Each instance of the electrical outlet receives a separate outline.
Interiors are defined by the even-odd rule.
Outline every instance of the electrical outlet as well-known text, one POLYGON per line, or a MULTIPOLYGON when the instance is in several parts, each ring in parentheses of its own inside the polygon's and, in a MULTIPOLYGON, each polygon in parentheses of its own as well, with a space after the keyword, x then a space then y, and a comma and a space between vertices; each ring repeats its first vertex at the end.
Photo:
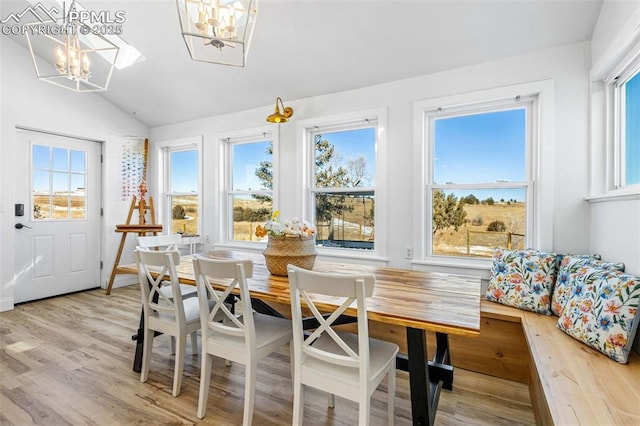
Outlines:
POLYGON ((405 246, 405 258, 408 259, 412 259, 413 257, 413 250, 412 246, 405 246))

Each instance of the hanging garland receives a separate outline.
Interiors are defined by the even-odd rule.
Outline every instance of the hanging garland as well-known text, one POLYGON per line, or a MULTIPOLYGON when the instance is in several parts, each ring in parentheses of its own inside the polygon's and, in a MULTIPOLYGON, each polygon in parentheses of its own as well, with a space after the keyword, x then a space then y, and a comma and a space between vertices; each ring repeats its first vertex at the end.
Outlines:
POLYGON ((143 196, 141 189, 146 193, 146 176, 147 139, 143 141, 128 141, 122 144, 122 150, 121 172, 122 184, 122 200, 124 201, 134 196, 138 197, 143 196))

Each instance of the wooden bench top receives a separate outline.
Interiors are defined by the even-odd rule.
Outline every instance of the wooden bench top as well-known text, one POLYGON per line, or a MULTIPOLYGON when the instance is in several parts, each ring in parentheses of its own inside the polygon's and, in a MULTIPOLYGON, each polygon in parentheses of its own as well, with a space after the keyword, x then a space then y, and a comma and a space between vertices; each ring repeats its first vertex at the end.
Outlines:
POLYGON ((531 370, 537 373, 548 410, 548 414, 556 425, 640 425, 640 356, 632 350, 628 364, 623 365, 567 335, 556 327, 557 317, 537 314, 483 300, 481 304, 481 316, 513 322, 521 322, 533 365, 531 370))

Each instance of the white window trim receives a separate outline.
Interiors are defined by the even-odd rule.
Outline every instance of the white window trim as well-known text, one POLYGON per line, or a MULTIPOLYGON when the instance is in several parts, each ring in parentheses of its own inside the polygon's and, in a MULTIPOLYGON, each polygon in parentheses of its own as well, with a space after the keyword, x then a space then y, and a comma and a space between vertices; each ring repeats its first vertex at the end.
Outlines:
POLYGON ((388 146, 387 139, 387 108, 376 108, 372 109, 301 120, 297 122, 297 132, 302 141, 301 167, 297 168, 297 181, 296 194, 302 194, 302 201, 296 204, 296 216, 303 218, 311 218, 313 210, 311 189, 312 175, 313 171, 311 165, 314 153, 313 138, 311 134, 317 127, 328 129, 334 127, 339 130, 350 123, 356 123, 369 119, 376 119, 378 129, 376 153, 375 202, 375 239, 374 250, 364 250, 340 248, 317 247, 318 254, 322 256, 386 262, 388 246, 387 239, 387 192, 386 177, 388 172, 387 155, 388 146))
POLYGON ((194 136, 183 138, 157 142, 155 146, 157 174, 159 194, 156 198, 160 200, 160 206, 156 205, 156 213, 157 211, 156 223, 163 223, 163 233, 169 233, 171 226, 171 214, 169 204, 169 195, 167 191, 170 185, 169 178, 169 158, 168 153, 173 151, 193 149, 194 147, 198 152, 198 176, 197 180, 198 188, 197 192, 198 196, 198 229, 201 236, 203 233, 203 223, 202 219, 203 215, 203 165, 202 136, 194 136))
POLYGON ((611 41, 610 46, 598 61, 593 64, 590 72, 591 86, 591 109, 590 114, 591 122, 590 165, 590 195, 584 199, 592 203, 609 202, 640 199, 640 184, 620 187, 620 142, 614 109, 616 103, 615 90, 616 77, 620 76, 622 81, 629 77, 632 69, 640 65, 640 35, 637 31, 637 22, 640 17, 640 7, 618 32, 617 36, 611 41))
MULTIPOLYGON (((610 155, 607 159, 607 182, 605 190, 605 198, 618 197, 623 197, 631 195, 640 195, 640 184, 625 185, 625 140, 624 136, 625 118, 622 112, 625 96, 622 87, 630 78, 640 72, 640 41, 635 47, 631 49, 623 59, 603 78, 604 88, 606 143, 610 155)), ((589 197, 589 200, 596 200, 601 197, 589 197)))
POLYGON ((484 106, 493 101, 499 102, 504 99, 514 99, 518 96, 525 97, 538 97, 531 111, 535 125, 532 129, 532 138, 527 166, 531 168, 528 174, 531 183, 528 191, 531 201, 527 207, 527 214, 532 214, 533 220, 528 221, 527 238, 530 247, 542 249, 553 249, 554 158, 553 91, 553 81, 545 80, 485 90, 419 101, 414 103, 414 183, 414 205, 419 206, 414 210, 413 221, 414 235, 413 239, 414 255, 413 264, 451 267, 484 269, 490 266, 491 259, 480 259, 452 256, 433 256, 429 254, 430 234, 431 224, 426 222, 431 201, 426 199, 425 184, 429 182, 430 170, 431 165, 426 150, 431 148, 425 144, 428 129, 427 112, 432 110, 465 107, 477 104, 484 106))
POLYGON ((227 132, 216 136, 220 146, 220 154, 221 164, 219 177, 220 187, 218 199, 221 207, 219 211, 220 216, 218 221, 220 225, 219 232, 221 245, 226 247, 257 250, 266 247, 266 242, 237 241, 232 239, 230 230, 233 224, 233 218, 230 203, 230 191, 232 176, 232 169, 230 143, 255 142, 263 140, 271 140, 273 145, 272 163, 273 167, 273 188, 272 192, 273 210, 278 210, 279 190, 279 163, 278 159, 279 147, 279 126, 263 126, 227 132))

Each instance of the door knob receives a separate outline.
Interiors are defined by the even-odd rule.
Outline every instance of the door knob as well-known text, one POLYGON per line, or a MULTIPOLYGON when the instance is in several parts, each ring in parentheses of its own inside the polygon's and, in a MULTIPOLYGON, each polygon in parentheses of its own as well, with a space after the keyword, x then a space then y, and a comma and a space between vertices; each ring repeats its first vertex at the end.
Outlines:
POLYGON ((24 228, 33 229, 29 226, 25 225, 21 223, 16 223, 15 226, 16 229, 20 229, 24 228))

